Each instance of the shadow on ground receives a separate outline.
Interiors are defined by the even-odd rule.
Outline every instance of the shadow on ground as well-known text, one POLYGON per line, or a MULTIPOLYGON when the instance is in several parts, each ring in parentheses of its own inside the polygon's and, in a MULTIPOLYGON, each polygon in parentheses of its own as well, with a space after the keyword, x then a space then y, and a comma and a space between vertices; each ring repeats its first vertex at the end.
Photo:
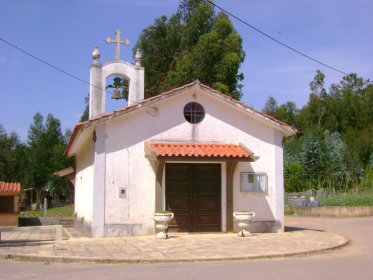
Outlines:
POLYGON ((289 226, 285 226, 285 232, 291 232, 300 231, 309 230, 321 232, 325 232, 326 231, 318 229, 310 228, 297 227, 289 226))
POLYGON ((17 240, 10 240, 0 241, 0 248, 3 247, 13 247, 32 246, 36 246, 47 245, 51 244, 48 242, 52 242, 55 240, 53 239, 45 239, 41 240, 27 239, 19 239, 17 240))

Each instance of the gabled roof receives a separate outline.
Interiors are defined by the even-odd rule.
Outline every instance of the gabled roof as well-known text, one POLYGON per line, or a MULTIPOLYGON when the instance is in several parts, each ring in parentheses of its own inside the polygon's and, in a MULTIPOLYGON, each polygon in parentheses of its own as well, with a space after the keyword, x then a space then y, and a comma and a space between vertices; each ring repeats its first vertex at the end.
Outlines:
POLYGON ((64 154, 68 155, 73 144, 80 132, 87 128, 91 127, 134 111, 147 106, 153 105, 158 102, 162 101, 171 97, 192 89, 199 89, 228 103, 237 108, 246 112, 256 118, 265 121, 283 132, 287 135, 295 135, 298 131, 294 127, 271 116, 261 112, 216 90, 208 86, 203 84, 197 80, 185 85, 171 90, 150 98, 145 99, 138 102, 115 111, 103 114, 93 118, 85 122, 82 122, 76 125, 64 154))
POLYGON ((0 181, 0 195, 16 195, 20 194, 21 190, 21 184, 18 182, 4 182, 0 181))

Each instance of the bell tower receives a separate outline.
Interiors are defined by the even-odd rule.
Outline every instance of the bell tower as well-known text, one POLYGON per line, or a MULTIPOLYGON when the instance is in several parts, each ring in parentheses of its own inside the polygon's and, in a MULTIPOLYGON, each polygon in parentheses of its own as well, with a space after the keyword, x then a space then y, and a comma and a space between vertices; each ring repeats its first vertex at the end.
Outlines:
POLYGON ((90 68, 90 84, 89 107, 89 118, 91 119, 105 113, 106 87, 106 78, 112 75, 116 75, 127 80, 128 82, 128 105, 130 105, 138 102, 144 98, 144 69, 141 65, 141 54, 138 48, 134 56, 135 64, 132 64, 126 61, 120 59, 120 48, 121 44, 128 45, 130 44, 129 40, 120 40, 120 31, 118 28, 115 33, 116 35, 115 40, 109 37, 105 39, 107 43, 116 43, 116 51, 115 60, 106 62, 103 64, 99 63, 100 53, 97 46, 95 47, 92 53, 93 61, 90 68))

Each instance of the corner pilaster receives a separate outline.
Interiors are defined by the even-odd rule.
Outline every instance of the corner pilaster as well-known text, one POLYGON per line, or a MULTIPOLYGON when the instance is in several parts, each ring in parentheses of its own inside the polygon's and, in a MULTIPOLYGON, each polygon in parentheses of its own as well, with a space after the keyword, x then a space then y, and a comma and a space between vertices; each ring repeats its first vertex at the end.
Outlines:
POLYGON ((93 186, 93 199, 92 232, 92 237, 104 237, 105 211, 105 190, 106 168, 106 162, 105 139, 105 125, 103 124, 96 128, 93 136, 94 146, 93 186))
POLYGON ((275 219, 280 226, 278 232, 284 232, 284 172, 283 168, 284 164, 283 159, 283 149, 282 142, 283 136, 280 131, 275 130, 274 137, 274 151, 275 159, 274 163, 275 173, 274 171, 275 177, 275 195, 276 199, 275 208, 275 219))
POLYGON ((239 161, 227 161, 226 166, 226 177, 227 183, 226 181, 227 193, 227 200, 226 209, 227 209, 226 213, 227 217, 226 216, 227 226, 227 231, 232 233, 233 229, 233 202, 234 204, 233 197, 233 185, 234 175, 238 162, 239 161))
POLYGON ((90 71, 90 86, 89 109, 89 119, 91 119, 105 112, 105 93, 104 86, 102 82, 102 65, 97 62, 93 62, 91 66, 90 71))

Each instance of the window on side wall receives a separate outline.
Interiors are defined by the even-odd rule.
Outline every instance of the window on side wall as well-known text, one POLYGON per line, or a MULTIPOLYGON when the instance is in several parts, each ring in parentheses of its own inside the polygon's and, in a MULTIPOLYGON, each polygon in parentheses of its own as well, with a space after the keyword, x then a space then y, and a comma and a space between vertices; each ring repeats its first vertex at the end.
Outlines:
POLYGON ((264 173, 240 172, 240 188, 241 192, 255 192, 266 193, 267 191, 267 175, 264 173))

